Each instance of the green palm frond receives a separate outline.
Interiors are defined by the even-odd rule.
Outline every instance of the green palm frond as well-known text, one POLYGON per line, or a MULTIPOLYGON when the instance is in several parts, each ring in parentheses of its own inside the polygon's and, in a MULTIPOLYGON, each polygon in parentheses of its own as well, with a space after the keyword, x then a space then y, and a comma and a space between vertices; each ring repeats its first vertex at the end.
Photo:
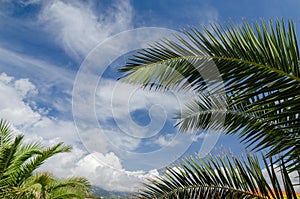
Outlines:
POLYGON ((0 119, 0 144, 2 145, 8 143, 12 141, 12 131, 10 127, 9 123, 2 119, 0 119))
POLYGON ((62 188, 58 190, 57 189, 51 198, 52 199, 75 199, 73 198, 80 199, 84 199, 88 197, 88 195, 84 192, 81 190, 74 187, 70 187, 66 188, 62 188))
POLYGON ((0 148, 0 198, 14 199, 19 198, 19 199, 44 198, 48 194, 47 198, 85 198, 88 194, 88 190, 90 186, 89 182, 85 178, 77 177, 62 179, 57 179, 49 173, 38 173, 33 176, 33 172, 49 158, 56 154, 70 151, 71 147, 61 143, 55 145, 50 147, 46 147, 37 142, 24 143, 23 139, 24 135, 13 135, 11 128, 7 122, 3 120, 0 120, 0 137, 1 141, 0 148))
POLYGON ((248 147, 253 146, 253 150, 257 151, 268 148, 267 156, 272 156, 280 153, 281 156, 285 157, 284 162, 288 164, 291 171, 299 169, 300 163, 299 165, 300 160, 299 156, 300 152, 300 147, 299 142, 300 138, 292 128, 292 127, 297 128, 296 124, 293 126, 293 121, 288 121, 285 123, 290 123, 290 128, 287 129, 286 124, 282 126, 275 122, 269 117, 264 117, 264 114, 250 110, 245 110, 244 106, 240 106, 236 104, 228 104, 228 106, 224 108, 224 99, 220 97, 218 98, 210 96, 201 95, 194 101, 186 105, 186 108, 177 117, 182 120, 177 124, 181 131, 195 131, 199 129, 221 129, 230 134, 234 134, 238 132, 241 139, 246 142, 248 147))
MULTIPOLYGON (((275 76, 280 77, 287 77, 291 80, 299 81, 299 54, 295 29, 292 22, 289 23, 287 32, 283 24, 278 21, 276 23, 276 33, 268 33, 275 31, 271 21, 269 30, 265 22, 261 22, 260 26, 256 22, 254 28, 246 23, 241 27, 230 26, 225 28, 222 26, 212 25, 213 31, 210 31, 204 26, 201 31, 195 28, 184 32, 188 39, 178 36, 178 42, 165 39, 149 48, 137 52, 137 53, 126 66, 120 69, 121 72, 127 72, 123 79, 132 83, 141 84, 145 86, 159 85, 162 90, 173 84, 160 85, 159 79, 168 79, 168 75, 179 74, 181 78, 176 82, 184 81, 191 86, 207 84, 201 75, 201 71, 205 68, 209 70, 208 63, 217 66, 221 74, 225 84, 235 82, 229 88, 236 90, 236 85, 241 82, 245 85, 259 81, 266 80, 271 83, 270 78, 279 82, 285 81, 281 79, 276 80, 275 76), (141 71, 148 73, 141 75, 135 75, 141 71), (274 75, 267 78, 264 75, 268 73, 274 75), (161 65, 165 65, 165 69, 160 71, 161 65), (256 78, 253 74, 258 75, 256 78), (208 61, 213 59, 213 62, 208 61)), ((253 90, 262 88, 257 85, 253 90)), ((182 89, 183 85, 176 85, 182 89)))
POLYGON ((65 152, 69 152, 71 151, 71 147, 62 143, 59 143, 51 147, 49 147, 45 149, 40 149, 39 153, 36 155, 32 156, 32 158, 22 164, 21 171, 18 173, 16 178, 21 180, 19 184, 26 179, 31 176, 32 172, 45 162, 48 159, 56 154, 65 152))
POLYGON ((224 157, 210 158, 207 160, 202 159, 199 157, 195 158, 191 157, 185 159, 175 166, 167 168, 164 175, 151 180, 145 184, 143 189, 136 193, 136 198, 155 198, 160 199, 174 198, 187 199, 209 198, 244 199, 248 198, 263 199, 274 198, 279 199, 283 199, 284 197, 282 190, 285 190, 286 194, 285 198, 291 199, 297 198, 294 186, 285 166, 280 167, 280 169, 274 165, 272 160, 268 161, 264 159, 264 165, 266 172, 264 172, 258 161, 258 157, 249 155, 244 158, 238 158, 226 155, 224 157), (279 183, 281 178, 283 179, 283 184, 279 183))
POLYGON ((122 80, 129 83, 138 84, 150 89, 154 88, 159 90, 172 89, 186 89, 193 90, 197 96, 194 102, 187 105, 187 110, 183 111, 179 125, 182 131, 208 129, 211 123, 220 129, 225 129, 227 133, 238 133, 242 140, 248 144, 261 149, 270 149, 269 156, 283 153, 288 156, 285 161, 289 164, 291 170, 300 170, 300 161, 292 161, 300 152, 300 80, 299 51, 295 27, 292 21, 285 22, 278 20, 274 22, 256 22, 251 25, 246 22, 240 26, 230 25, 212 25, 210 30, 203 26, 201 30, 193 28, 188 31, 184 31, 185 37, 178 36, 178 41, 164 40, 138 52, 120 71, 124 73, 122 80), (221 98, 226 102, 226 106, 212 108, 212 104, 203 104, 202 96, 214 99, 221 98), (224 127, 217 121, 212 122, 212 115, 222 115, 226 118, 224 127))
POLYGON ((17 136, 14 140, 12 144, 8 145, 2 145, 0 149, 0 175, 4 173, 8 168, 11 164, 15 157, 15 153, 17 152, 18 148, 20 145, 23 138, 23 136, 17 136))
POLYGON ((50 190, 53 189, 57 189, 65 187, 76 187, 81 189, 86 189, 90 187, 91 186, 89 182, 85 179, 87 178, 79 177, 70 177, 72 178, 67 178, 58 180, 51 184, 48 189, 50 190))
POLYGON ((28 178, 26 181, 24 181, 20 187, 19 195, 28 197, 56 199, 56 198, 63 199, 69 199, 74 198, 79 199, 83 199, 89 195, 88 190, 91 186, 85 178, 81 177, 76 177, 61 179, 54 177, 51 173, 45 172, 40 173, 36 173, 28 178))

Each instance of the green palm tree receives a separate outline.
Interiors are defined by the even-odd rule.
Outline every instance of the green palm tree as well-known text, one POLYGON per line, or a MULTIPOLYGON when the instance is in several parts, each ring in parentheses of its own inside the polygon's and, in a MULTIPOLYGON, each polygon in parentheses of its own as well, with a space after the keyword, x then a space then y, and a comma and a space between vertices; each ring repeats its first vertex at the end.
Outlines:
POLYGON ((24 143, 23 141, 24 135, 14 135, 8 123, 4 120, 0 120, 0 198, 38 198, 40 197, 33 197, 37 192, 33 187, 40 187, 41 189, 38 193, 41 193, 40 198, 82 198, 82 196, 86 191, 89 186, 88 182, 83 178, 57 179, 46 173, 33 175, 33 172, 49 158, 56 154, 70 151, 72 147, 67 146, 62 143, 59 143, 51 147, 43 147, 39 142, 24 143), (69 193, 70 197, 53 197, 51 194, 62 192, 63 191, 62 195, 69 193), (82 191, 81 194, 77 192, 82 191), (30 195, 30 197, 26 196, 30 195), (47 196, 51 195, 51 197, 47 196))
POLYGON ((20 187, 19 195, 23 198, 28 197, 26 198, 47 199, 67 199, 74 198, 83 199, 89 195, 88 189, 90 186, 89 182, 84 178, 80 177, 76 177, 61 179, 55 178, 52 174, 47 172, 41 173, 36 173, 27 179, 20 187))
MULTIPOLYGON (((265 157, 278 157, 274 162, 290 172, 295 171, 300 172, 300 122, 299 118, 300 102, 300 85, 299 50, 295 28, 292 21, 285 22, 280 20, 273 22, 255 22, 251 25, 246 22, 239 26, 231 24, 219 25, 212 25, 208 28, 202 25, 202 30, 195 28, 183 32, 185 36, 177 36, 177 41, 165 39, 145 49, 138 51, 128 63, 120 71, 125 73, 121 80, 129 83, 138 84, 150 89, 165 90, 171 89, 180 90, 190 90, 196 93, 196 98, 190 103, 186 107, 178 117, 181 121, 177 124, 181 131, 195 131, 211 129, 223 131, 227 134, 238 134, 242 142, 255 151, 262 150, 267 151, 265 157), (217 78, 210 78, 208 73, 216 73, 217 78), (224 117, 224 122, 217 120, 224 117)), ((164 189, 162 179, 157 185, 164 189)), ((227 166, 225 170, 232 170, 233 168, 227 166)), ((231 198, 225 195, 219 196, 223 198, 231 198)), ((177 180, 181 180, 179 175, 177 180)))

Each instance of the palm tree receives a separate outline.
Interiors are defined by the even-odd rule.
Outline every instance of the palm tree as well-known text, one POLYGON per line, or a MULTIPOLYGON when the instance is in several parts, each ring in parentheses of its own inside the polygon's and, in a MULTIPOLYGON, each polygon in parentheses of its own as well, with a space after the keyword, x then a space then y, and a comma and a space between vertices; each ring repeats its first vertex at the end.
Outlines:
POLYGON ((47 172, 41 173, 36 173, 28 178, 20 187, 19 195, 23 198, 28 197, 26 198, 47 199, 63 199, 74 198, 83 199, 89 195, 88 190, 90 186, 89 182, 84 178, 80 177, 76 177, 61 179, 55 178, 52 174, 47 172))
MULTIPOLYGON (((289 172, 295 171, 300 172, 300 122, 299 118, 300 102, 300 84, 299 51, 295 27, 292 21, 285 22, 278 20, 274 22, 255 22, 251 25, 245 22, 239 26, 228 24, 223 25, 215 24, 209 28, 202 25, 202 30, 195 28, 183 32, 185 36, 177 36, 177 42, 165 39, 145 49, 140 50, 120 71, 124 72, 123 81, 141 85, 146 88, 161 90, 175 89, 180 90, 192 90, 198 96, 177 116, 181 119, 178 125, 181 131, 195 131, 211 129, 221 130, 228 134, 237 134, 253 151, 266 150, 265 158, 276 158, 274 162, 289 172), (207 78, 207 74, 215 68, 217 69, 217 75, 222 81, 217 78, 207 78), (220 122, 217 118, 224 118, 224 122, 220 122)), ((162 178, 159 182, 155 182, 160 189, 151 188, 151 186, 145 186, 150 190, 159 192, 164 187, 162 178)), ((225 165, 227 170, 233 175, 234 164, 225 165)), ((216 177, 216 173, 206 173, 217 178, 216 184, 223 180, 216 177)), ((178 181, 182 177, 175 175, 178 181)), ((243 160, 240 164, 247 164, 243 160)), ((226 198, 226 194, 219 197, 226 198)), ((207 185, 210 189, 214 186, 207 185)), ((218 158, 214 162, 219 162, 218 158)), ((294 198, 291 194, 289 198, 294 198)))
POLYGON ((23 141, 24 135, 13 135, 11 128, 7 122, 3 120, 0 120, 0 198, 27 198, 28 194, 31 196, 28 198, 40 198, 38 197, 32 197, 36 195, 36 191, 34 187, 40 186, 41 198, 57 198, 53 196, 48 197, 48 195, 64 191, 66 193, 70 193, 70 196, 65 198, 83 198, 82 196, 86 191, 89 186, 88 182, 84 178, 56 179, 46 173, 33 175, 33 172, 49 158, 56 154, 70 151, 72 147, 59 143, 50 147, 43 147, 39 142, 24 143, 23 141), (46 193, 47 197, 44 197, 46 193), (83 191, 79 194, 77 193, 83 191))

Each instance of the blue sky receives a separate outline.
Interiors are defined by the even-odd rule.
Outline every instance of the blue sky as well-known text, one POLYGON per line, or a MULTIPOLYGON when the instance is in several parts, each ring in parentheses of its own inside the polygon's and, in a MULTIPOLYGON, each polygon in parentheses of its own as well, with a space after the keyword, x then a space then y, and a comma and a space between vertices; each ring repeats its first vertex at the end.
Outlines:
POLYGON ((299 15, 300 2, 296 0, 286 2, 277 0, 271 1, 264 0, 256 1, 215 1, 210 0, 202 1, 191 0, 177 1, 166 0, 122 1, 102 0, 98 1, 62 0, 45 1, 37 0, 3 0, 0 4, 0 101, 0 117, 9 120, 17 132, 24 133, 27 140, 39 140, 48 145, 61 141, 73 146, 73 151, 50 159, 41 169, 47 169, 59 176, 82 175, 88 178, 93 184, 108 190, 131 191, 144 179, 158 174, 159 169, 171 163, 182 156, 199 152, 206 142, 205 148, 212 151, 228 149, 238 154, 245 150, 236 137, 199 133, 195 135, 181 134, 173 127, 176 121, 172 119, 175 113, 181 110, 183 103, 187 101, 192 93, 160 93, 144 91, 136 87, 115 81, 119 75, 116 71, 126 60, 131 51, 163 36, 168 36, 173 31, 217 21, 222 23, 230 20, 240 24, 243 20, 251 21, 261 19, 292 18, 299 28, 299 15))

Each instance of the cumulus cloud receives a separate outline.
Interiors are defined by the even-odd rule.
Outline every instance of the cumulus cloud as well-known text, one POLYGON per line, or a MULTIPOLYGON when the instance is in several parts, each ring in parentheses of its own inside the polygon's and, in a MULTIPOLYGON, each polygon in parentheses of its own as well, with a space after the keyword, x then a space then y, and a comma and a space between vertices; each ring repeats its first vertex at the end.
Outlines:
MULTIPOLYGON (((61 141, 73 145, 73 149, 71 153, 57 155, 53 157, 42 166, 41 170, 47 170, 52 172, 58 176, 70 176, 79 175, 87 177, 94 185, 99 186, 108 190, 127 191, 131 191, 135 188, 140 185, 141 181, 159 173, 155 170, 147 172, 141 170, 133 171, 128 171, 124 169, 121 161, 118 156, 112 152, 106 151, 102 153, 98 152, 93 152, 89 153, 79 144, 80 140, 76 134, 76 130, 72 121, 65 121, 43 115, 37 110, 35 110, 28 104, 24 102, 28 95, 36 95, 38 92, 34 84, 27 79, 17 79, 4 73, 0 74, 0 98, 1 102, 0 113, 0 118, 4 118, 10 121, 14 126, 18 132, 26 134, 25 141, 38 140, 47 145, 52 145, 61 141)), ((101 146, 107 149, 107 146, 97 142, 96 144, 101 146)), ((124 140, 118 142, 124 142, 124 140)))
POLYGON ((39 17, 41 23, 45 25, 48 31, 54 35, 59 45, 62 45, 68 54, 79 60, 86 56, 88 52, 100 42, 112 35, 124 30, 131 28, 132 9, 130 3, 127 1, 120 1, 116 2, 107 10, 102 9, 102 13, 95 12, 92 8, 92 4, 79 2, 80 1, 51 1, 50 3, 46 4, 39 17))
POLYGON ((98 152, 94 152, 89 154, 83 153, 82 149, 74 148, 72 153, 67 155, 61 154, 51 158, 41 169, 51 171, 55 169, 51 165, 51 163, 56 165, 55 172, 61 176, 84 176, 88 178, 93 185, 98 186, 107 190, 114 191, 125 191, 127 192, 134 191, 148 178, 152 178, 159 175, 158 171, 156 169, 146 172, 142 170, 132 171, 128 171, 124 169, 119 158, 112 152, 104 154, 98 152), (64 168, 68 168, 67 170, 64 168))
POLYGON ((97 186, 102 187, 108 190, 132 191, 136 188, 141 185, 141 182, 148 178, 152 177, 159 174, 156 170, 152 170, 148 172, 141 171, 127 171, 123 169, 119 159, 115 154, 111 152, 104 155, 100 153, 95 152, 86 156, 79 161, 76 166, 73 170, 74 173, 79 173, 85 176, 89 176, 90 181, 97 186))
POLYGON ((32 94, 36 95, 37 93, 37 91, 34 85, 30 82, 28 78, 16 80, 14 83, 15 88, 16 88, 23 97, 28 94, 32 94))
POLYGON ((8 120, 12 122, 17 125, 20 125, 32 122, 32 121, 36 122, 41 118, 39 113, 33 111, 29 104, 25 103, 23 99, 28 94, 37 92, 34 85, 27 80, 29 79, 24 79, 14 80, 14 77, 8 76, 4 73, 0 74, 0 75, 0 94, 1 92, 0 99, 1 103, 0 104, 0 117, 8 120))
POLYGON ((79 139, 76 135, 76 130, 72 122, 70 121, 57 120, 56 118, 52 117, 47 117, 42 107, 38 107, 33 99, 38 93, 36 86, 27 78, 16 79, 4 73, 0 74, 0 91, 1 93, 0 98, 1 102, 0 107, 0 117, 9 121, 17 128, 28 135, 34 135, 42 138, 48 140, 56 139, 58 138, 62 141, 72 144, 79 139))

